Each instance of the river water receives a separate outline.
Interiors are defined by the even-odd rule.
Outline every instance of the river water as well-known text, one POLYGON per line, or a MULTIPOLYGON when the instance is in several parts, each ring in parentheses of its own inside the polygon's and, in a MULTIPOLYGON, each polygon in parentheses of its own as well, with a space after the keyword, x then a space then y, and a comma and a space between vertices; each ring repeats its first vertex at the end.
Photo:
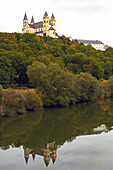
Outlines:
POLYGON ((34 112, 30 112, 26 115, 21 115, 17 117, 9 118, 0 121, 0 170, 41 170, 45 169, 52 170, 113 170, 113 100, 106 100, 104 101, 100 101, 97 103, 87 103, 79 104, 65 108, 56 108, 46 109, 42 111, 34 112))

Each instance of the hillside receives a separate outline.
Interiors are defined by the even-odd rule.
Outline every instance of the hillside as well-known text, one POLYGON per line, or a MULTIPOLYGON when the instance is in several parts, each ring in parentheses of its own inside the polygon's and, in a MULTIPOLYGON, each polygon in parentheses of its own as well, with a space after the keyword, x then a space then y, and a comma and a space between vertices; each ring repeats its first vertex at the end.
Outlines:
POLYGON ((71 71, 75 74, 77 74, 81 72, 86 72, 91 74, 94 76, 98 79, 108 79, 113 73, 113 48, 109 47, 105 52, 95 50, 91 45, 85 46, 81 43, 79 45, 77 41, 71 41, 64 36, 59 37, 58 39, 54 39, 49 37, 43 37, 35 36, 34 34, 30 34, 8 33, 0 33, 0 83, 4 88, 11 87, 18 87, 20 86, 29 87, 33 86, 29 83, 29 80, 26 73, 28 66, 32 64, 34 61, 38 61, 43 63, 48 66, 50 62, 56 63, 60 65, 62 69, 71 71))

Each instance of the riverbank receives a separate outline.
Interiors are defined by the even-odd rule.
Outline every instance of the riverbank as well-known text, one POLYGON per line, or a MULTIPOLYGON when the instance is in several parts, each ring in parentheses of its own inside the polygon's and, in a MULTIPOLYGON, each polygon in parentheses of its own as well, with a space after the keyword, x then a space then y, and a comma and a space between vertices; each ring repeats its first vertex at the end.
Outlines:
MULTIPOLYGON (((94 77, 87 73, 81 73, 77 75, 73 75, 70 73, 68 78, 70 78, 70 82, 65 80, 67 80, 68 79, 64 79, 64 83, 59 86, 55 84, 52 84, 52 82, 48 85, 46 81, 46 84, 42 84, 42 88, 26 89, 10 89, 12 88, 7 89, 3 89, 1 85, 0 86, 0 119, 6 117, 11 117, 20 114, 25 114, 27 110, 28 111, 36 111, 41 110, 46 107, 62 107, 77 104, 75 103, 80 103, 92 101, 97 101, 100 99, 105 98, 109 98, 113 96, 113 92, 112 83, 113 81, 111 76, 109 80, 101 80, 103 81, 98 80, 94 77)), ((48 82, 50 81, 48 76, 48 82)), ((64 77, 66 76, 68 75, 64 75, 64 77)), ((61 78, 60 80, 63 82, 61 78)))
POLYGON ((20 114, 25 114, 27 110, 28 111, 33 111, 31 110, 35 111, 42 110, 43 108, 43 106, 41 98, 38 94, 37 96, 35 89, 18 90, 12 89, 6 89, 4 90, 1 85, 0 88, 0 118, 9 117, 10 117, 20 114))

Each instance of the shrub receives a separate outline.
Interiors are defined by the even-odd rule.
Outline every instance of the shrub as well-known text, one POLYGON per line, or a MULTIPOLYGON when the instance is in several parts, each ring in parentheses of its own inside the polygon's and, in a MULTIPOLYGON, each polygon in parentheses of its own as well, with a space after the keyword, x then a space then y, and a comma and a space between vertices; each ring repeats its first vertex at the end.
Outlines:
POLYGON ((109 85, 108 80, 104 80, 104 79, 99 83, 101 84, 103 88, 105 93, 104 94, 105 97, 110 97, 111 93, 111 91, 109 85))
POLYGON ((5 113, 5 115, 8 116, 12 116, 18 113, 25 113, 25 99, 23 95, 19 92, 15 92, 14 90, 9 89, 5 91, 4 101, 5 109, 4 107, 5 113))
POLYGON ((42 104, 43 106, 42 101, 39 95, 35 93, 31 92, 26 92, 24 95, 26 100, 25 103, 26 110, 41 110, 42 108, 42 104))
POLYGON ((113 76, 111 76, 108 80, 108 85, 110 89, 110 97, 113 97, 113 76))
POLYGON ((81 74, 77 74, 75 77, 76 85, 76 87, 80 93, 80 100, 81 102, 88 101, 92 101, 97 99, 103 97, 104 93, 103 87, 102 86, 97 79, 90 74, 86 73, 79 73, 81 74))
POLYGON ((4 99, 4 91, 2 87, 2 85, 0 85, 0 117, 4 116, 3 101, 4 99))

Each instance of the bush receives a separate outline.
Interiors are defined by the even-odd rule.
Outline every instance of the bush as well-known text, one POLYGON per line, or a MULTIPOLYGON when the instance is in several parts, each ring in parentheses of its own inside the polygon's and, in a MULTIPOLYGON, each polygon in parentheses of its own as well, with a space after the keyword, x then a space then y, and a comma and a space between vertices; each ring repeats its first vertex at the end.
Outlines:
POLYGON ((108 80, 108 85, 110 89, 110 97, 113 97, 113 76, 111 76, 108 80))
POLYGON ((0 85, 0 104, 3 104, 4 95, 4 91, 2 87, 2 85, 0 85))
POLYGON ((42 108, 42 104, 43 106, 41 98, 40 97, 40 96, 35 93, 31 92, 28 92, 24 94, 26 100, 25 103, 26 110, 41 110, 42 108))
POLYGON ((81 74, 77 74, 75 77, 76 84, 76 88, 77 88, 80 94, 80 102, 89 101, 93 101, 104 96, 104 91, 102 86, 97 79, 90 74, 86 73, 79 73, 81 74))
POLYGON ((19 113, 25 113, 25 97, 19 92, 17 92, 13 90, 8 89, 8 90, 5 91, 4 101, 5 109, 4 107, 5 115, 8 116, 12 116, 19 113))
POLYGON ((2 85, 0 85, 0 117, 4 116, 3 104, 4 96, 4 91, 2 87, 2 85))

